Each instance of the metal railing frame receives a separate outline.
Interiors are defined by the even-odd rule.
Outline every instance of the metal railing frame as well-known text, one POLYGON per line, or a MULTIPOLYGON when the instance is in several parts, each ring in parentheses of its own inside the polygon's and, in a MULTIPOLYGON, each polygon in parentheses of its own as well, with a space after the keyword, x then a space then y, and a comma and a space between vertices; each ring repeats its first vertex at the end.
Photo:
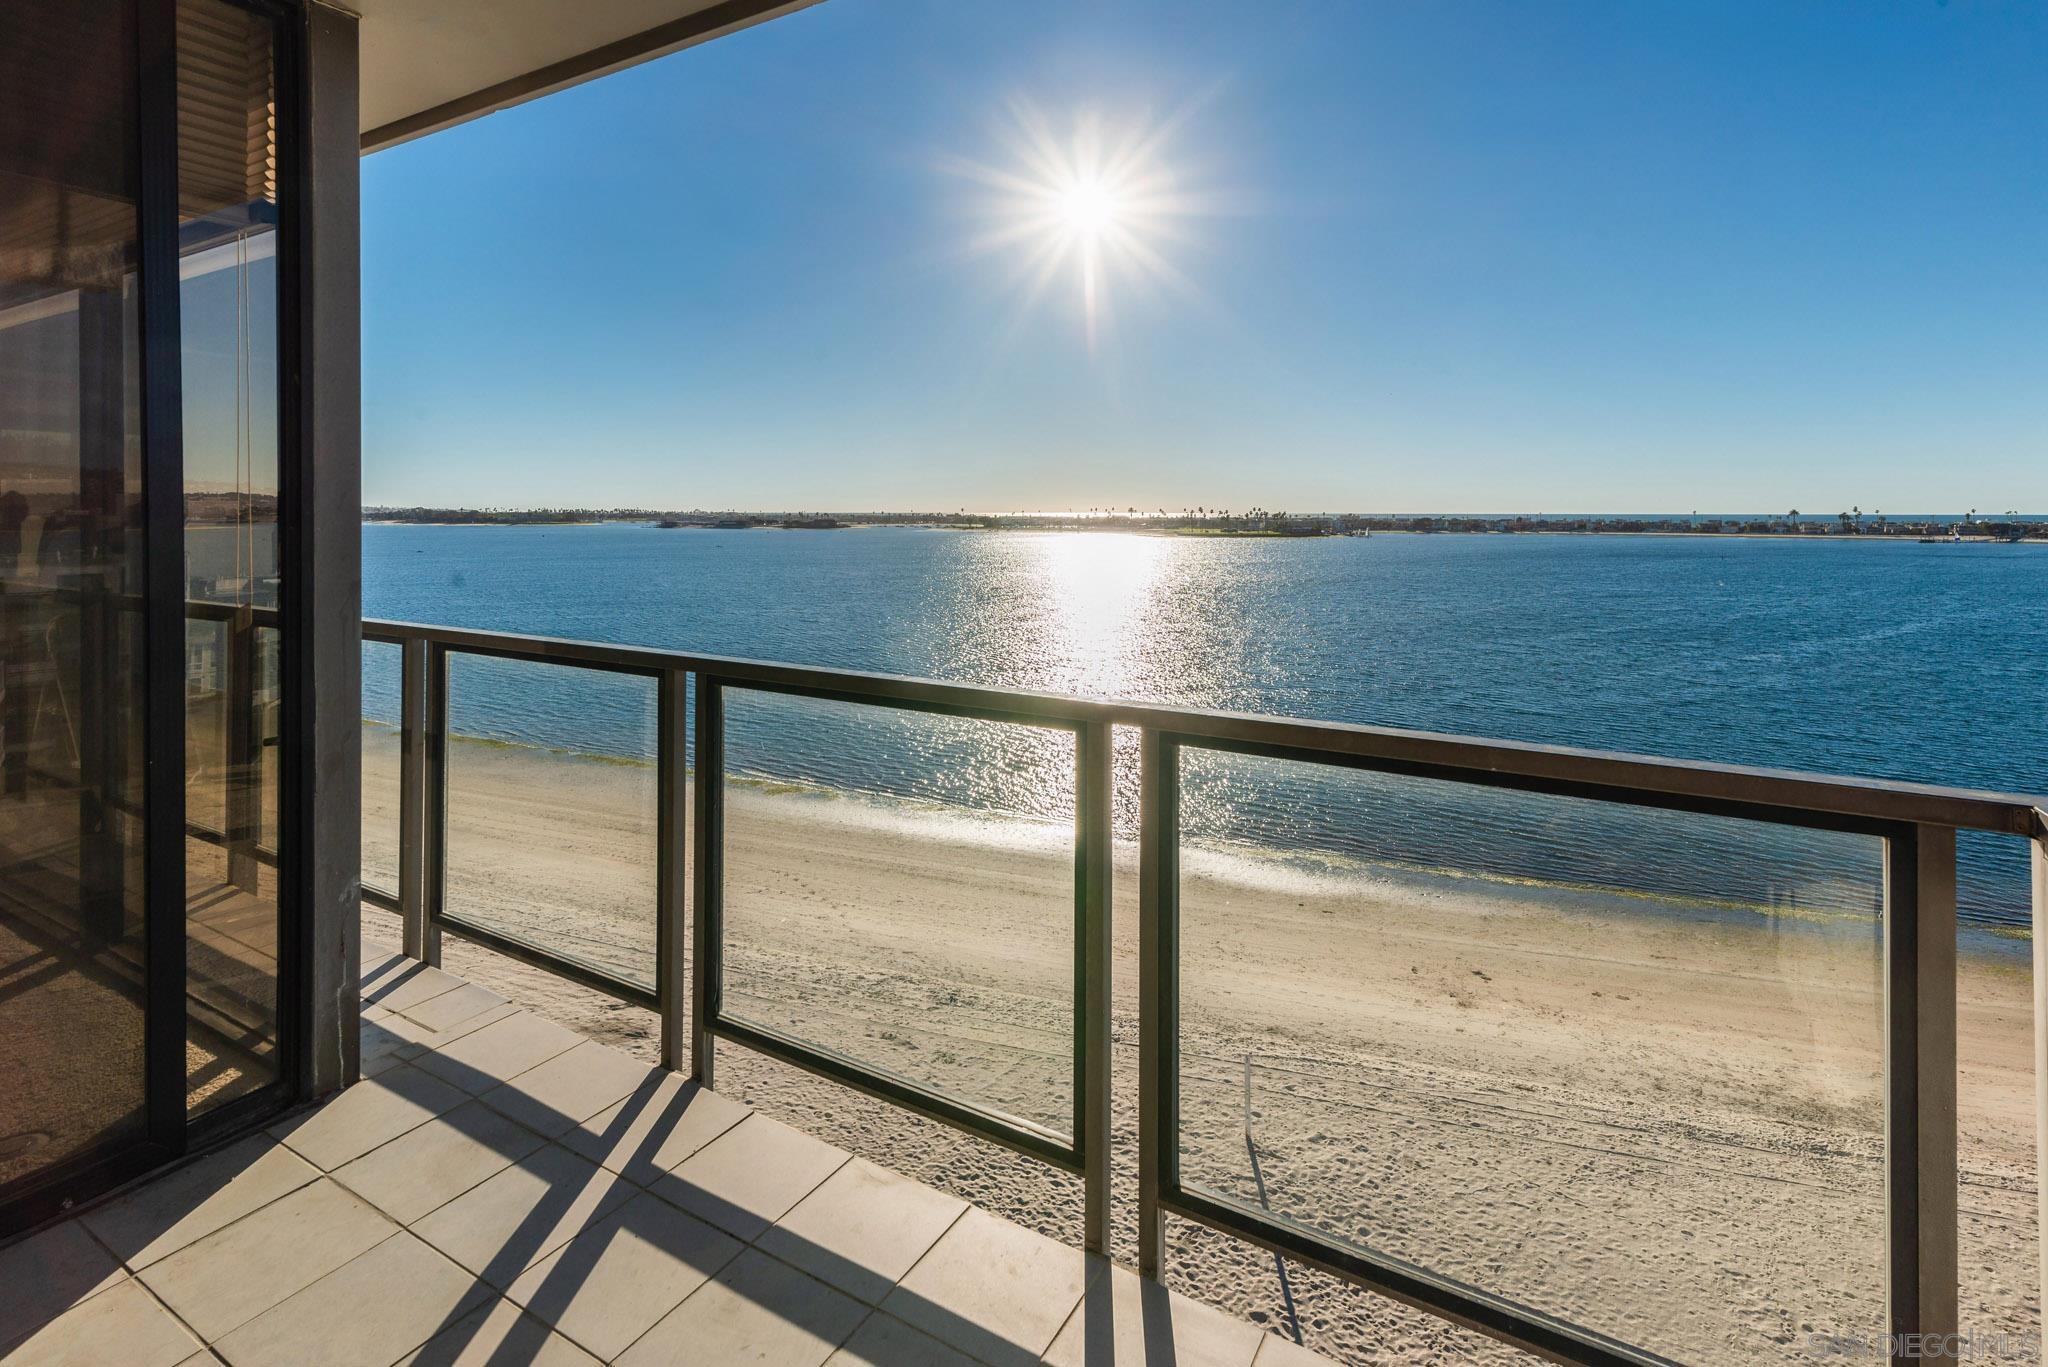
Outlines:
POLYGON ((1255 1243, 1556 1361, 1611 1364, 1664 1362, 1663 1358, 1401 1260, 1335 1242, 1303 1226, 1182 1186, 1179 1157, 1179 934, 1178 808, 1180 753, 1186 747, 1518 791, 1865 835, 1882 840, 1885 853, 1883 929, 1887 1220, 1887 1323, 1892 1334, 1956 1333, 1956 1236, 1955 833, 1952 828, 1710 797, 1655 794, 1544 775, 1473 773, 1357 754, 1145 732, 1141 753, 1141 1173, 1141 1271, 1156 1278, 1163 1268, 1165 1216, 1189 1219, 1255 1243))
MULTIPOLYGON (((400 888, 365 895, 401 912, 407 955, 436 964, 444 929, 661 1014, 663 1063, 710 1086, 718 1040, 746 1046, 1084 1177, 1086 1247, 1106 1254, 1110 1245, 1109 1125, 1111 790, 1113 727, 1136 728, 1140 737, 1139 1272, 1155 1280, 1163 1273, 1168 1215, 1210 1226, 1560 1363, 1649 1365, 1667 1359, 1405 1261, 1339 1242, 1313 1229, 1181 1186, 1179 1162, 1179 758, 1186 748, 1245 754, 1516 791, 1866 835, 1883 842, 1884 1071, 1887 1232, 1886 1325, 1896 1347, 1915 1335, 1956 1334, 1956 831, 1977 829, 2031 840, 2035 923, 2048 911, 2048 801, 2024 796, 1050 694, 553 638, 368 620, 363 639, 402 647, 400 888), (975 1105, 726 1013, 722 1000, 725 698, 748 690, 1066 730, 1076 737, 1074 1120, 1071 1135, 975 1105), (637 675, 655 680, 659 726, 656 974, 653 987, 448 913, 445 874, 448 659, 471 654, 637 675), (685 773, 693 698, 696 765, 685 773)), ((2034 937, 2037 1142, 2048 1165, 2048 949, 2034 937)), ((2048 1289, 2048 1241, 2043 1244, 2041 1280, 2048 1289)), ((2048 1183, 2039 1204, 2048 1229, 2048 1183)))
POLYGON ((929 697, 897 690, 872 691, 834 671, 789 671, 742 661, 732 674, 708 668, 708 659, 567 643, 538 648, 530 639, 367 621, 364 641, 399 646, 401 655, 400 888, 365 888, 366 898, 400 913, 405 954, 437 965, 442 933, 450 932, 659 1014, 664 1065, 712 1086, 717 1040, 737 1043, 1083 1176, 1087 1248, 1109 1250, 1109 990, 1111 739, 1108 725, 1064 715, 1068 708, 1008 710, 980 698, 929 697), (772 693, 1065 730, 1075 735, 1076 789, 1073 1118, 1071 1133, 965 1101, 723 1010, 724 699, 729 691, 772 693), (654 680, 657 721, 656 965, 652 986, 461 915, 447 904, 448 661, 455 656, 482 656, 602 671, 654 680), (696 765, 687 775, 684 760, 693 685, 696 765))

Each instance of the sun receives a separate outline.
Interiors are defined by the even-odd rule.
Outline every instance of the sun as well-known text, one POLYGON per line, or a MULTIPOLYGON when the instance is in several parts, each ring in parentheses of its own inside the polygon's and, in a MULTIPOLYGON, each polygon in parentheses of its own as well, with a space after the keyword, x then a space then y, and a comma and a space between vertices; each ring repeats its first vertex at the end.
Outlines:
POLYGON ((1116 194, 1097 180, 1080 180, 1066 187, 1059 194, 1057 209, 1069 230, 1079 237, 1096 238, 1114 228, 1118 218, 1119 204, 1116 194))
POLYGON ((972 209, 988 226, 968 243, 970 254, 999 253, 1012 257, 1028 303, 1038 301, 1057 278, 1069 274, 1078 287, 1078 301, 1089 350, 1094 351, 1112 282, 1165 286, 1193 294, 1191 283, 1167 260, 1167 247, 1186 242, 1185 224, 1212 208, 1209 200, 1188 191, 1174 166, 1169 144, 1187 114, 1160 122, 1137 120, 1119 126, 1091 113, 1077 113, 1061 128, 1030 104, 1013 101, 998 136, 1005 154, 996 162, 949 157, 943 167, 980 188, 972 209))

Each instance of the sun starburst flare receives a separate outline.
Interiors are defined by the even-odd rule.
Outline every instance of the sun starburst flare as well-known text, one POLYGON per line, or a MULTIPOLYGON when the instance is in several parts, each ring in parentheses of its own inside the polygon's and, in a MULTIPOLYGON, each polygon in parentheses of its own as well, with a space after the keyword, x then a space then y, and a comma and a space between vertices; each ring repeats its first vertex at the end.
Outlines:
POLYGON ((1188 243, 1190 223, 1217 208, 1214 198, 1186 190, 1170 167, 1170 142, 1194 108, 1192 104, 1168 120, 1113 127, 1097 114, 1078 114, 1063 132, 1031 104, 1013 101, 999 136, 1004 156, 996 163, 949 157, 943 169, 972 183, 980 192, 970 208, 987 226, 967 243, 970 253, 1010 256, 1027 305, 1039 302, 1058 279, 1070 275, 1076 288, 1088 348, 1094 350, 1113 284, 1156 286, 1194 297, 1196 288, 1167 257, 1168 247, 1188 243))

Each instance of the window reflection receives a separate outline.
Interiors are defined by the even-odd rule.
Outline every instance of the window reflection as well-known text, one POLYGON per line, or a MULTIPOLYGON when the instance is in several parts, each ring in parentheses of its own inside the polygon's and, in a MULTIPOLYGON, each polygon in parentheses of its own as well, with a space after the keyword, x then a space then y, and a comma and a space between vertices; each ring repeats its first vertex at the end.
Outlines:
POLYGON ((195 1111, 246 1094, 277 1078, 278 1035, 278 759, 281 731, 278 525, 277 218, 273 32, 270 22, 222 0, 179 0, 181 312, 188 620, 186 642, 188 977, 190 1009, 188 1097, 195 1111))
POLYGON ((134 15, 120 0, 83 0, 71 6, 0 7, 0 53, 35 51, 36 62, 6 62, 0 85, 0 1048, 0 1200, 138 1135, 143 1120, 142 627, 133 606, 142 587, 138 367, 134 15))

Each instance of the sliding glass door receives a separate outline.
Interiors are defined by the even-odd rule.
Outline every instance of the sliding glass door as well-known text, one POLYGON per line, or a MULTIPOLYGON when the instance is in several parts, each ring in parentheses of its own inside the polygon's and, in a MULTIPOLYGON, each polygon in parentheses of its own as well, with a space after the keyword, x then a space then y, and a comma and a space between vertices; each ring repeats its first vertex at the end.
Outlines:
POLYGON ((0 1193, 30 1186, 38 1176, 83 1168, 144 1138, 147 955, 143 864, 146 855, 143 462, 139 383, 139 166, 135 4, 118 0, 0 6, 0 107, 0 1052, 0 1193))
POLYGON ((295 642, 282 584, 290 537, 280 498, 290 433, 281 352, 291 302, 281 172, 287 170, 288 9, 211 0, 13 0, 0 7, 0 1236, 180 1152, 194 1134, 229 1127, 279 1102, 289 1081, 292 846, 284 834, 295 761, 284 681, 295 642))

